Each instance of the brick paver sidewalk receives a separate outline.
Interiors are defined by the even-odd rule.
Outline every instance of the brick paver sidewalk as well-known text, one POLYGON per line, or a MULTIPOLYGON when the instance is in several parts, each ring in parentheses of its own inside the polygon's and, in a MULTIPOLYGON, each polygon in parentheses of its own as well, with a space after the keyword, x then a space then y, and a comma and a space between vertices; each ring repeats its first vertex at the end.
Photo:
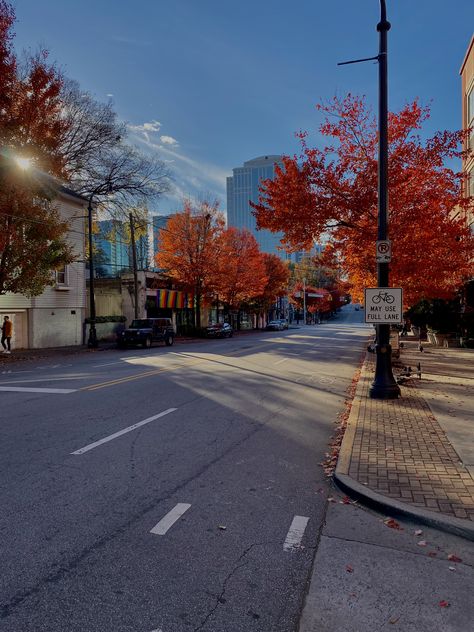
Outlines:
POLYGON ((401 385, 402 397, 397 400, 370 400, 368 392, 374 373, 374 355, 368 354, 361 376, 356 397, 359 401, 353 408, 351 420, 353 443, 347 472, 351 478, 383 495, 411 505, 450 516, 474 521, 474 480, 460 461, 457 454, 417 388, 415 379, 405 386, 401 385))

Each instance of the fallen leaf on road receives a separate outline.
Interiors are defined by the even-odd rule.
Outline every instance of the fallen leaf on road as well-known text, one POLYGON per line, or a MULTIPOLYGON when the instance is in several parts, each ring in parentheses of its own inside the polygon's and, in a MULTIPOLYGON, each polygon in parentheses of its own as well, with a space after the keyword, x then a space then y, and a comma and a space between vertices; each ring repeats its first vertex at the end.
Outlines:
POLYGON ((437 556, 437 552, 433 551, 430 551, 428 554, 428 556, 433 558, 437 556))
POLYGON ((447 567, 449 568, 449 571, 456 571, 456 567, 451 566, 447 567))
POLYGON ((334 498, 333 497, 329 497, 327 498, 328 502, 336 502, 334 498))
POLYGON ((354 569, 353 569, 352 565, 348 564, 347 566, 346 564, 346 571, 349 573, 353 573, 354 569))
POLYGON ((224 525, 220 525, 217 527, 221 530, 225 530, 228 528, 224 525))
POLYGON ((450 606, 450 603, 445 600, 441 600, 439 603, 439 606, 443 608, 446 608, 450 606))
POLYGON ((351 504, 351 499, 347 496, 346 496, 339 502, 342 504, 351 504))
POLYGON ((457 563, 461 563, 462 561, 463 560, 454 554, 449 554, 447 559, 450 561, 457 563))
POLYGON ((389 621, 389 623, 393 625, 394 624, 395 624, 399 621, 400 617, 400 616, 396 617, 392 617, 389 621))
POLYGON ((418 536, 422 534, 424 532, 420 529, 417 530, 416 531, 415 529, 414 534, 418 536))
POLYGON ((388 519, 384 520, 384 524, 388 527, 397 530, 403 530, 403 527, 395 520, 391 518, 386 518, 388 519))
POLYGON ((417 544, 419 545, 417 546, 425 547, 427 544, 428 543, 424 540, 420 540, 417 544))

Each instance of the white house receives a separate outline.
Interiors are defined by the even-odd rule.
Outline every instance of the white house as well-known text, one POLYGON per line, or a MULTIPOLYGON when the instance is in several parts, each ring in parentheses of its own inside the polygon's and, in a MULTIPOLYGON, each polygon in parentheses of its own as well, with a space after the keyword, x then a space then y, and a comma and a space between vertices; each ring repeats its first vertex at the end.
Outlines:
POLYGON ((13 323, 12 348, 41 348, 61 346, 78 345, 83 344, 83 326, 86 304, 85 265, 85 218, 87 211, 87 200, 66 187, 61 186, 53 203, 57 206, 61 217, 69 223, 68 241, 72 245, 76 261, 55 273, 55 284, 47 288, 40 296, 28 298, 20 294, 10 294, 0 295, 0 321, 3 321, 3 316, 8 314, 13 323))

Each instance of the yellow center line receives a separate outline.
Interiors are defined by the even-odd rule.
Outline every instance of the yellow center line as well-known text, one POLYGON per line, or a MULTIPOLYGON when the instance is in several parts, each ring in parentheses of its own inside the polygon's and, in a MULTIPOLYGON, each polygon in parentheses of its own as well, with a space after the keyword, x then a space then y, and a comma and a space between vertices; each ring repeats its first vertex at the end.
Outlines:
MULTIPOLYGON (((159 374, 160 373, 191 366, 207 362, 213 362, 211 358, 201 357, 195 361, 169 367, 164 367, 150 370, 140 373, 111 380, 81 388, 80 391, 92 391, 140 379, 159 374)), ((226 354, 230 356, 244 351, 248 351, 248 349, 238 349, 226 354)), ((268 344, 261 344, 253 347, 251 351, 264 347, 268 348, 268 344)), ((220 354, 214 354, 219 357, 220 354)), ((189 357, 184 353, 185 357, 189 357)))
POLYGON ((85 387, 80 390, 87 391, 96 390, 117 384, 119 384, 133 380, 139 379, 159 373, 169 369, 153 369, 155 370, 148 371, 133 375, 115 379, 85 387))
POLYGON ((108 387, 151 376, 164 372, 170 371, 200 363, 202 360, 193 362, 169 367, 164 367, 147 371, 140 373, 127 376, 88 386, 81 389, 83 391, 90 391, 97 390, 108 387))

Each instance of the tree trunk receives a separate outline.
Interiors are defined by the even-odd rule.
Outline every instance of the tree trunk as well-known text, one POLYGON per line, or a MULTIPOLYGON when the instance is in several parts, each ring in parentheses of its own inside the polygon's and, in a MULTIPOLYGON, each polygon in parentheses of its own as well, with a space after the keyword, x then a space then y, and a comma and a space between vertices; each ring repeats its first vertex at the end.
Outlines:
POLYGON ((198 328, 202 327, 201 326, 201 296, 200 292, 196 292, 195 303, 195 326, 198 328))

